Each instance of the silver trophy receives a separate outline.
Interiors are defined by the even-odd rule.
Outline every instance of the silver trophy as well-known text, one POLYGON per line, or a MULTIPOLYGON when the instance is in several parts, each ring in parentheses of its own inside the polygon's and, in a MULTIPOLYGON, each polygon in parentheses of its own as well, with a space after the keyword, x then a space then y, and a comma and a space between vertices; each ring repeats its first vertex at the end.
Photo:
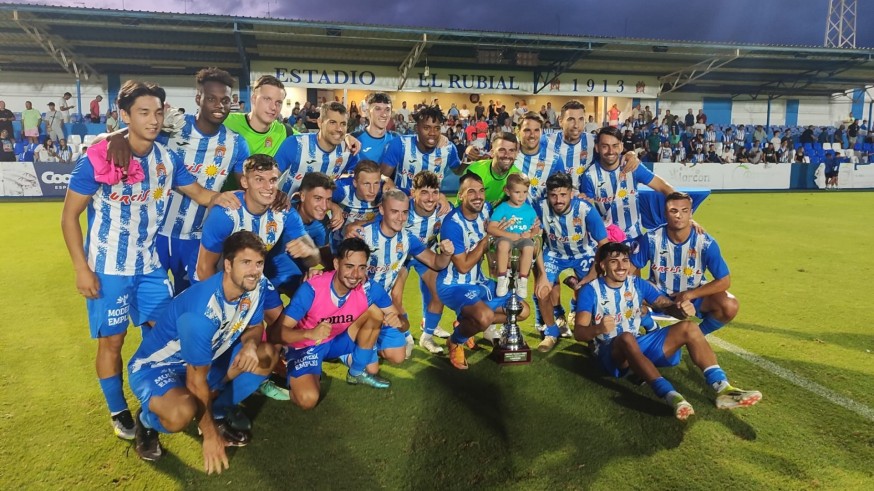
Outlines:
POLYGON ((502 327, 500 337, 497 344, 493 350, 492 356, 498 364, 526 364, 531 362, 531 349, 526 343, 519 327, 517 320, 523 309, 523 301, 516 293, 516 283, 518 279, 519 253, 518 249, 513 249, 510 256, 509 286, 510 296, 503 306, 507 319, 502 327))

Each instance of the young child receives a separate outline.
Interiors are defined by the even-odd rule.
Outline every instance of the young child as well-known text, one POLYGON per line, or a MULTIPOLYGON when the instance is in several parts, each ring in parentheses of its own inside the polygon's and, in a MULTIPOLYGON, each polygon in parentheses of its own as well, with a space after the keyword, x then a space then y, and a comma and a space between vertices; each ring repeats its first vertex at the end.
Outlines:
POLYGON ((508 199, 497 206, 491 216, 488 228, 488 233, 495 237, 497 282, 496 295, 500 297, 508 294, 509 278, 507 274, 511 251, 514 247, 520 249, 519 268, 519 276, 516 287, 516 294, 523 298, 527 298, 527 281, 532 264, 535 247, 535 243, 533 239, 536 235, 533 229, 536 221, 536 213, 532 206, 526 202, 527 195, 530 184, 529 178, 520 173, 513 173, 508 176, 504 190, 508 199))

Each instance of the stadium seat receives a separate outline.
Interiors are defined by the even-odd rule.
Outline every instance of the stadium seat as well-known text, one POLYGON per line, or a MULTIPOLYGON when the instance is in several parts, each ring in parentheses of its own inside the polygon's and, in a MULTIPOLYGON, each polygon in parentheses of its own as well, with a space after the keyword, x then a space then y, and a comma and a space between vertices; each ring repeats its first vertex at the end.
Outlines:
POLYGON ((96 135, 92 135, 88 134, 90 135, 85 135, 82 141, 82 143, 86 145, 90 145, 91 142, 96 139, 96 135))
POLYGON ((824 151, 828 151, 833 150, 833 144, 829 143, 824 143, 822 146, 822 147, 824 151))
POLYGON ((82 143, 82 138, 80 135, 74 134, 70 134, 67 139, 68 141, 67 140, 68 145, 72 148, 78 148, 82 143))

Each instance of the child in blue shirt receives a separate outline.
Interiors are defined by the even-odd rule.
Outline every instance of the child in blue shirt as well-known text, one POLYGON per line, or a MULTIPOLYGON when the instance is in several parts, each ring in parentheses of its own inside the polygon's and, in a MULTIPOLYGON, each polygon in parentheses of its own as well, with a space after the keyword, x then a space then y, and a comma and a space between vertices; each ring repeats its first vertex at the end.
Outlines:
POLYGON ((528 177, 520 173, 513 173, 508 176, 504 190, 507 196, 507 200, 498 205, 492 213, 488 227, 489 234, 495 237, 497 285, 496 294, 500 298, 508 293, 509 281, 507 274, 511 250, 516 247, 520 250, 519 265, 519 275, 516 287, 516 294, 523 298, 527 298, 527 281, 534 255, 535 245, 533 238, 537 236, 534 229, 537 218, 534 208, 526 201, 530 184, 528 177))

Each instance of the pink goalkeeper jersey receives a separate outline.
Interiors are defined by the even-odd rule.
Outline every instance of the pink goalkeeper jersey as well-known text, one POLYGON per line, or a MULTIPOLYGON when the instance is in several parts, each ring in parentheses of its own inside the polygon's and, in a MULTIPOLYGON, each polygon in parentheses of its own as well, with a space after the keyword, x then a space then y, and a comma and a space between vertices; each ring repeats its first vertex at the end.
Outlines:
MULTIPOLYGON (((310 309, 297 326, 302 329, 313 329, 322 321, 328 322, 332 327, 330 335, 320 342, 330 341, 343 332, 369 308, 367 296, 362 283, 348 293, 342 306, 338 307, 332 292, 332 282, 336 273, 332 272, 314 277, 308 281, 314 291, 314 298, 310 309)), ((299 342, 290 344, 291 347, 296 349, 308 347, 319 344, 315 341, 306 339, 299 342)))

